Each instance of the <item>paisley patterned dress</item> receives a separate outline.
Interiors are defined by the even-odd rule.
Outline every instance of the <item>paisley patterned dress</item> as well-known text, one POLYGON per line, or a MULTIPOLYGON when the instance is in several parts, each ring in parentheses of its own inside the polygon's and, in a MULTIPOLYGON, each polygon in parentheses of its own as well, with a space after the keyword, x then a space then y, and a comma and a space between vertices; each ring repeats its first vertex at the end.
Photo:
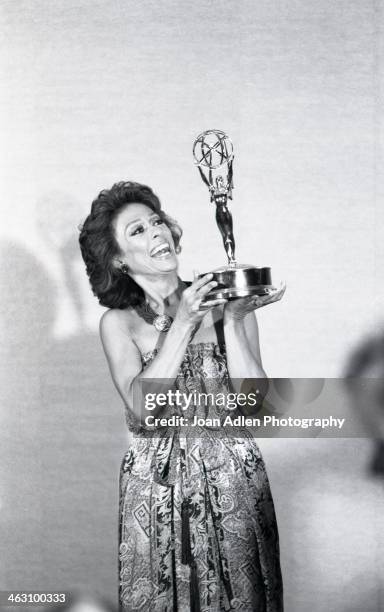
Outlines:
MULTIPOLYGON (((221 437, 208 427, 203 427, 190 438, 177 429, 149 433, 134 421, 131 412, 127 410, 127 425, 134 435, 132 444, 122 462, 120 480, 120 536, 119 559, 120 581, 120 609, 126 612, 228 612, 234 610, 248 612, 282 612, 283 604, 277 527, 272 498, 264 463, 257 444, 246 430, 241 431, 241 437, 221 437)), ((228 389, 228 375, 224 348, 214 343, 189 344, 175 383, 181 391, 213 392, 228 389)), ((155 351, 142 355, 143 366, 147 366, 156 355, 155 351)), ((195 406, 192 410, 207 417, 207 408, 195 406)), ((223 407, 210 407, 211 414, 223 413, 223 407)))

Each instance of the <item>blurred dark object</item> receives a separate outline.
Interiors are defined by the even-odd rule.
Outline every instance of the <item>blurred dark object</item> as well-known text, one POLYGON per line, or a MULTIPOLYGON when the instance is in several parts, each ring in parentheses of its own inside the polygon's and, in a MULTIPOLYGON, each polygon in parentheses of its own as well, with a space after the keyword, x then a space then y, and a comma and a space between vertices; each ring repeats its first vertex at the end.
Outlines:
POLYGON ((384 333, 382 329, 378 335, 369 337, 362 342, 352 354, 348 362, 345 374, 346 384, 349 391, 352 405, 359 415, 368 433, 372 437, 374 444, 373 456, 369 466, 369 473, 380 478, 384 477, 384 333), (361 385, 361 379, 365 380, 365 384, 361 385))
POLYGON ((370 466, 370 470, 373 475, 383 477, 384 475, 384 441, 376 441, 375 446, 375 450, 370 466))

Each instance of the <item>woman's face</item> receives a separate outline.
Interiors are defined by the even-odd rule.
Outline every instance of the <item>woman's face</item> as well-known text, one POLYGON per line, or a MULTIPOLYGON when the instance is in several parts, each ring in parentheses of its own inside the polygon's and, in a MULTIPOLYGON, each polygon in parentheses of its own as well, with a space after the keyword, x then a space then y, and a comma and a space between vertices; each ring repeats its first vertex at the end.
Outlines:
POLYGON ((114 221, 115 236, 122 254, 118 259, 127 265, 132 276, 143 275, 156 275, 168 273, 177 269, 177 260, 174 243, 170 229, 153 210, 141 203, 130 203, 118 213, 114 221))

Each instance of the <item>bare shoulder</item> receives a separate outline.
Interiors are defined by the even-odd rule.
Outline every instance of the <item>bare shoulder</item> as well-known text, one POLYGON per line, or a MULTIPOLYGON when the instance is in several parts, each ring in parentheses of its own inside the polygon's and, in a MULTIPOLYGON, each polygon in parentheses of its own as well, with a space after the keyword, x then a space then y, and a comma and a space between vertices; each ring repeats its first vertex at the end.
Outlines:
POLYGON ((113 354, 117 352, 131 351, 136 349, 131 330, 131 321, 132 315, 129 311, 130 309, 123 310, 117 309, 108 309, 101 317, 99 326, 100 336, 104 349, 107 354, 113 354))
POLYGON ((130 337, 130 332, 132 316, 131 309, 119 310, 121 309, 110 309, 105 311, 101 317, 99 325, 100 334, 102 338, 111 334, 122 333, 130 337))
POLYGON ((103 347, 109 366, 113 381, 123 398, 125 398, 124 391, 129 380, 140 372, 142 366, 140 353, 130 334, 129 323, 129 313, 125 310, 111 309, 103 313, 100 322, 100 336, 103 347))

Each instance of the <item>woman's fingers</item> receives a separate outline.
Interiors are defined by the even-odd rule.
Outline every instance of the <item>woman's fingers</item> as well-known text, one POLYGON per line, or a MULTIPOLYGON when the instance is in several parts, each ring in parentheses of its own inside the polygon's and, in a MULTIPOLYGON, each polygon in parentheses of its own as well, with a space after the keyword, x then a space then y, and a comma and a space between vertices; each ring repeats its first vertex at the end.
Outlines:
POLYGON ((199 298, 203 299, 210 291, 216 287, 218 283, 215 281, 211 281, 206 284, 198 289, 196 293, 199 298))
POLYGON ((283 296, 286 290, 286 283, 284 282, 282 282, 279 289, 280 289, 280 297, 279 299, 283 296))
POLYGON ((227 303, 227 299, 219 298, 211 300, 207 300, 203 302, 201 298, 200 298, 195 301, 195 302, 192 308, 193 312, 205 312, 212 309, 216 307, 227 303))
POLYGON ((281 282, 280 285, 277 290, 278 299, 282 299, 280 298, 284 295, 286 288, 286 284, 285 282, 281 282))
POLYGON ((263 306, 267 303, 268 303, 269 296, 253 296, 253 298, 251 301, 251 306, 253 306, 253 309, 262 307, 263 306))
POLYGON ((217 299, 211 300, 207 300, 200 304, 199 311, 208 310, 221 305, 226 304, 228 300, 227 300, 223 298, 219 298, 217 299))
POLYGON ((282 298, 285 292, 286 286, 284 285, 271 294, 270 295, 271 300, 267 302, 270 303, 278 301, 282 298))
POLYGON ((281 283, 278 289, 274 289, 269 291, 267 295, 263 296, 254 296, 253 304, 254 303, 254 308, 258 308, 275 302, 280 300, 283 296, 286 289, 285 283, 281 283))
POLYGON ((191 285, 189 289, 197 291, 199 290, 205 285, 210 282, 212 282, 213 274, 209 273, 200 278, 196 278, 191 285))

